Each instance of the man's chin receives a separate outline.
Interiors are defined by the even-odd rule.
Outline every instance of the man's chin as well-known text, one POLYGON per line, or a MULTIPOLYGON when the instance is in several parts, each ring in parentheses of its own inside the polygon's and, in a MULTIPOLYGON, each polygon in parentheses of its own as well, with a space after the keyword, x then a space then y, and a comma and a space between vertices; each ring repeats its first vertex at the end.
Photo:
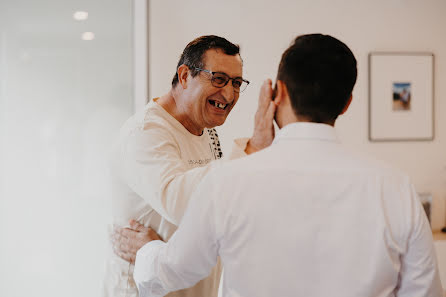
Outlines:
POLYGON ((218 121, 212 121, 208 122, 207 128, 213 128, 223 125, 225 123, 226 117, 225 119, 218 121))

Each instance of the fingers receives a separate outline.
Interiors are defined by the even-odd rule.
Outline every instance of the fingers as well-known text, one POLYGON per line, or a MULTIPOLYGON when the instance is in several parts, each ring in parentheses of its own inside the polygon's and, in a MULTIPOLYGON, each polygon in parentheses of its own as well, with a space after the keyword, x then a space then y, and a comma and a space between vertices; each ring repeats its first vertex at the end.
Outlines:
POLYGON ((135 220, 133 220, 133 219, 129 221, 130 228, 135 230, 138 231, 142 231, 147 228, 146 227, 135 220))
POLYGON ((255 128, 265 129, 269 129, 273 126, 273 122, 275 114, 276 108, 277 107, 274 101, 272 101, 272 96, 271 81, 265 81, 264 86, 266 89, 262 90, 261 94, 259 97, 259 105, 255 117, 255 128))
POLYGON ((275 101, 271 101, 269 104, 268 108, 265 114, 266 121, 269 123, 270 122, 272 123, 274 119, 275 114, 277 106, 274 102, 275 101))
POLYGON ((124 251, 129 250, 129 247, 127 247, 131 242, 127 236, 125 231, 124 228, 115 228, 112 234, 110 234, 110 241, 114 250, 124 251))
POLYGON ((149 242, 153 240, 162 240, 156 232, 152 228, 145 227, 134 220, 129 221, 130 228, 123 228, 115 227, 113 232, 110 238, 113 247, 114 253, 123 259, 129 262, 134 263, 136 256, 137 251, 144 245, 149 242))
POLYGON ((140 247, 141 247, 138 239, 130 238, 125 237, 118 233, 115 233, 112 239, 112 245, 114 250, 123 253, 129 253, 136 254, 136 253, 140 247))
POLYGON ((134 239, 138 237, 139 231, 136 231, 132 229, 126 228, 122 228, 119 230, 119 234, 123 237, 129 239, 134 239))
POLYGON ((272 99, 273 90, 272 89, 272 83, 271 79, 266 79, 263 84, 260 91, 259 100, 257 111, 255 115, 254 132, 247 145, 244 151, 248 154, 261 150, 265 148, 271 144, 274 138, 274 127, 273 122, 276 109, 276 105, 272 99))
POLYGON ((136 257, 136 253, 129 252, 125 252, 119 249, 114 247, 113 251, 114 251, 115 254, 126 261, 131 263, 134 264, 135 262, 136 257))
POLYGON ((139 221, 134 220, 130 220, 129 222, 130 228, 134 230, 139 231, 140 228, 141 230, 141 226, 143 228, 145 227, 138 222, 139 221))
POLYGON ((269 123, 265 123, 265 117, 268 116, 272 119, 271 116, 271 103, 273 103, 272 99, 272 94, 273 92, 272 87, 272 83, 271 79, 266 79, 268 80, 265 80, 261 88, 259 97, 259 101, 257 111, 255 116, 256 126, 261 125, 265 125, 269 126, 269 123))
POLYGON ((273 92, 272 87, 272 83, 271 79, 266 79, 262 85, 260 92, 259 101, 259 110, 261 109, 265 110, 267 109, 269 104, 272 100, 272 94, 273 92))

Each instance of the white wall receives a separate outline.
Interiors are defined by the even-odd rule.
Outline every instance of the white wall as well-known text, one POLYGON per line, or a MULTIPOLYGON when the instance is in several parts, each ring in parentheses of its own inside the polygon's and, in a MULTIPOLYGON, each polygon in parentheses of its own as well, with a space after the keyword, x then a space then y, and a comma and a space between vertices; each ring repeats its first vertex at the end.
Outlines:
POLYGON ((230 149, 232 139, 251 134, 259 87, 265 78, 274 78, 281 55, 296 35, 317 32, 333 35, 346 43, 353 51, 358 61, 358 80, 353 94, 354 99, 348 113, 340 118, 336 126, 341 140, 349 146, 387 161, 409 173, 419 192, 431 192, 434 198, 432 224, 434 229, 440 229, 445 223, 446 173, 446 84, 442 83, 446 80, 446 0, 303 0, 297 1, 235 0, 219 1, 177 0, 155 1, 149 2, 149 94, 151 98, 164 94, 168 90, 179 57, 185 45, 197 36, 208 34, 221 35, 241 45, 241 53, 244 60, 244 76, 252 82, 240 99, 226 123, 219 130, 224 148, 230 149), (372 143, 368 142, 368 54, 372 51, 414 51, 433 52, 435 56, 435 140, 430 142, 372 143))
POLYGON ((0 296, 16 297, 29 296, 92 296, 100 296, 107 240, 106 225, 110 216, 110 206, 108 201, 105 164, 108 148, 120 125, 133 112, 132 83, 132 3, 128 1, 88 0, 40 0, 0 0, 0 296), (74 20, 71 15, 78 10, 89 11, 89 19, 81 23, 74 20), (81 33, 92 30, 97 38, 91 41, 81 40, 81 33))
POLYGON ((134 103, 134 110, 138 110, 144 107, 148 100, 148 33, 148 4, 146 0, 133 0, 133 83, 134 87, 133 91, 134 103))

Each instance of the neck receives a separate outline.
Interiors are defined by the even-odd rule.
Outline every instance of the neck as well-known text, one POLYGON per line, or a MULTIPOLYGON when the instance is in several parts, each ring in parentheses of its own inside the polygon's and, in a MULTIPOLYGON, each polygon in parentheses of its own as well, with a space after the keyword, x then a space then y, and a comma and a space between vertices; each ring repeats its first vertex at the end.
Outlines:
POLYGON ((168 93, 160 97, 156 102, 162 107, 172 116, 186 128, 190 133, 198 136, 202 135, 204 127, 197 127, 190 118, 188 113, 181 108, 181 94, 175 89, 177 88, 172 88, 168 93))
POLYGON ((335 121, 330 121, 326 122, 322 121, 314 121, 311 117, 300 115, 296 117, 298 118, 297 122, 304 122, 317 123, 326 124, 332 126, 334 126, 335 121))
POLYGON ((304 122, 313 123, 321 123, 333 126, 334 128, 335 121, 325 122, 321 122, 312 120, 311 117, 306 116, 302 115, 295 115, 293 111, 292 113, 288 113, 282 114, 284 115, 280 117, 276 117, 276 123, 278 124, 279 128, 281 128, 289 124, 294 123, 304 122))

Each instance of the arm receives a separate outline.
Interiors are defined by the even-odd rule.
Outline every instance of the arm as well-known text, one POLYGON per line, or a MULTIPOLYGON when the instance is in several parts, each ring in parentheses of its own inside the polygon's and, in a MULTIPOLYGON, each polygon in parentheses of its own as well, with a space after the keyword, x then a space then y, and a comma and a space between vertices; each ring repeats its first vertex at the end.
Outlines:
POLYGON ((136 129, 121 142, 120 155, 121 156, 119 172, 123 181, 136 193, 140 196, 157 212, 172 223, 178 225, 185 210, 190 196, 197 185, 208 171, 215 161, 203 167, 199 167, 191 169, 182 159, 179 145, 176 141, 171 131, 165 126, 158 124, 148 123, 144 129, 136 129))
POLYGON ((130 228, 115 228, 111 236, 111 240, 115 254, 127 261, 133 264, 135 263, 136 255, 137 251, 143 246, 147 243, 154 240, 162 240, 158 234, 154 230, 150 228, 140 224, 134 220, 130 220, 129 224, 130 228))
POLYGON ((417 296, 422 297, 441 297, 443 293, 439 277, 439 273, 436 259, 431 230, 425 214, 414 188, 412 186, 411 191, 412 212, 411 215, 412 227, 409 234, 406 253, 401 256, 401 267, 399 288, 397 289, 396 296, 401 297, 417 296))
MULTIPOLYGON (((214 183, 207 176, 191 199, 190 204, 178 229, 167 244, 159 240, 150 242, 140 249, 137 254, 134 277, 141 297, 150 296, 163 296, 170 292, 192 286, 200 280, 207 276, 217 261, 219 244, 217 239, 218 235, 215 220, 215 212, 214 199, 218 193, 213 187, 214 183)), ((220 209, 219 213, 225 212, 220 209)))
POLYGON ((273 141, 275 136, 275 132, 273 123, 276 109, 276 105, 272 98, 273 94, 272 86, 272 82, 270 79, 266 79, 263 84, 260 91, 258 103, 258 108, 255 115, 255 120, 253 136, 249 140, 246 145, 245 152, 247 154, 254 153, 263 149, 269 146, 273 141))
MULTIPOLYGON (((186 207, 189 198, 196 186, 207 173, 214 162, 203 167, 191 169, 186 167, 181 158, 179 145, 174 137, 166 127, 160 124, 149 123, 142 129, 134 131, 125 141, 122 151, 123 176, 127 183, 136 193, 142 197, 163 217, 167 219, 173 224, 178 225, 186 207)), ((263 84, 260 92, 255 120, 253 136, 249 140, 241 141, 236 141, 229 159, 234 159, 260 150, 270 145, 274 138, 274 127, 273 123, 276 105, 272 99, 272 83, 269 78, 263 84)))
MULTIPOLYGON (((123 171, 127 181, 131 188, 146 200, 160 214, 177 226, 187 205, 188 200, 195 187, 210 169, 211 165, 189 170, 182 165, 179 149, 174 139, 164 127, 158 126, 152 127, 145 131, 138 131, 129 140, 129 146, 123 149, 125 158, 122 162, 125 166, 123 171)), ((258 107, 255 118, 255 126, 253 136, 249 139, 236 139, 232 150, 229 159, 235 159, 260 150, 270 145, 274 138, 274 127, 273 123, 276 106, 272 99, 271 79, 264 82, 260 92, 258 107)), ((149 242, 150 237, 144 241, 140 240, 142 235, 131 228, 126 230, 126 237, 116 236, 114 244, 115 252, 128 261, 136 257, 135 252, 145 243, 149 242), (128 248, 133 241, 133 248, 128 248)))

